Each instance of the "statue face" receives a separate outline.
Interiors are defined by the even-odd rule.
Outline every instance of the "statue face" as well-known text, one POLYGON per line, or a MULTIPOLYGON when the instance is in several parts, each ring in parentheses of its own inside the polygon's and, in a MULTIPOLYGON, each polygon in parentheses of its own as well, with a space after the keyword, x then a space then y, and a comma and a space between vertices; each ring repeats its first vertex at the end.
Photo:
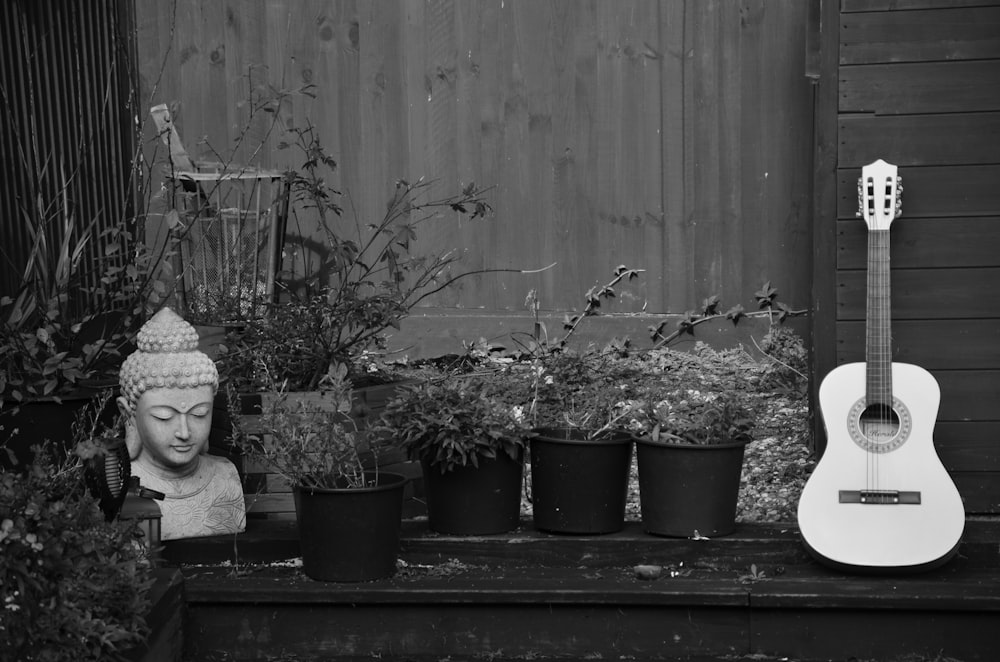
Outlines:
POLYGON ((206 447, 211 426, 212 411, 214 396, 212 387, 207 384, 193 388, 155 388, 143 393, 136 404, 135 415, 135 425, 142 448, 140 460, 166 471, 183 473, 184 469, 193 465, 206 447))

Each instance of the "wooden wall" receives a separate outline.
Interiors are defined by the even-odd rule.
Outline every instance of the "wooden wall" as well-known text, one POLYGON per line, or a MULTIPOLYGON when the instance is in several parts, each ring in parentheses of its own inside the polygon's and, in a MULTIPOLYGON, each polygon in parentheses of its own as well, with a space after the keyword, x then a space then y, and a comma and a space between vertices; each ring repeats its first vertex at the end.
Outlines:
POLYGON ((956 479, 969 512, 1000 512, 1000 189, 1000 3, 971 0, 841 0, 838 21, 839 60, 833 64, 839 88, 835 119, 819 119, 819 168, 835 143, 836 169, 821 174, 816 193, 825 218, 817 217, 816 246, 835 246, 836 271, 816 271, 818 375, 822 376, 835 364, 864 360, 866 230, 864 222, 856 218, 856 183, 862 166, 879 158, 898 165, 903 181, 903 212, 890 229, 894 360, 918 364, 930 370, 941 386, 942 398, 935 438, 941 458, 956 479))
POLYGON ((256 163, 277 169, 289 165, 289 152, 275 150, 281 127, 311 119, 340 166, 336 182, 364 220, 380 215, 395 179, 436 178, 443 194, 470 180, 491 187, 495 219, 463 225, 452 217, 437 221, 420 237, 419 250, 455 248, 468 268, 557 266, 539 275, 478 275, 426 302, 438 314, 473 310, 523 312, 525 295, 535 287, 544 310, 580 310, 586 289, 607 282, 617 264, 648 270, 641 282, 621 289, 615 312, 684 312, 714 293, 726 304, 752 304, 752 293, 769 278, 793 307, 808 307, 811 257, 811 85, 805 74, 808 3, 797 0, 624 0, 619 2, 540 0, 175 0, 136 0, 141 72, 151 103, 173 103, 176 121, 190 152, 206 156, 203 136, 222 153, 232 148, 246 119, 249 81, 291 88, 307 83, 316 85, 317 98, 293 98, 278 112, 276 131, 266 137, 264 124, 256 124, 236 156, 245 159, 262 140, 256 163))

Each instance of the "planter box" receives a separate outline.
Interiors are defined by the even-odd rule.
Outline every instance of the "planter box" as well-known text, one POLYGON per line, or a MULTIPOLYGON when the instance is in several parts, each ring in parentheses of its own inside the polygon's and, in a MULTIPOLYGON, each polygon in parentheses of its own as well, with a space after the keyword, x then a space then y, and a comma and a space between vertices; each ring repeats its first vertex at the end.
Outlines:
POLYGON ((125 658, 131 662, 181 662, 184 642, 184 614, 185 608, 182 571, 172 568, 160 568, 153 571, 155 582, 150 590, 150 608, 146 618, 150 633, 145 644, 125 653, 125 658))

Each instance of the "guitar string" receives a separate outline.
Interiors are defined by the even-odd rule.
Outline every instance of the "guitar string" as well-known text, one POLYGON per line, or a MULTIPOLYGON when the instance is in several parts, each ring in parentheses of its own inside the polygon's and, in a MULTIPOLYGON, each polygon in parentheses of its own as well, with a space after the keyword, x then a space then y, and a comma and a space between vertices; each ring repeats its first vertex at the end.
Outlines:
MULTIPOLYGON (((880 235, 880 261, 879 276, 881 280, 879 313, 882 317, 879 342, 881 382, 880 389, 883 401, 879 410, 882 419, 880 427, 880 443, 891 430, 891 359, 888 338, 890 319, 890 307, 888 273, 889 269, 889 224, 891 220, 886 213, 890 195, 889 188, 889 177, 885 177, 880 201, 882 206, 881 217, 884 226, 880 235)), ((880 488, 882 453, 876 453, 875 482, 875 490, 880 488)))
MULTIPOLYGON (((894 422, 891 344, 890 242, 890 226, 894 216, 893 178, 886 175, 880 197, 882 225, 879 244, 879 300, 878 313, 881 317, 879 328, 879 346, 880 398, 885 401, 880 403, 880 431, 879 442, 888 442, 894 433, 894 422)), ((875 476, 874 489, 880 489, 882 479, 890 477, 882 475, 883 465, 881 453, 876 451, 874 471, 875 476)))
POLYGON ((879 378, 879 366, 877 358, 877 332, 879 322, 875 298, 877 290, 878 270, 876 250, 877 232, 874 198, 874 181, 870 175, 864 181, 865 201, 865 209, 869 226, 868 245, 868 311, 870 328, 868 334, 868 363, 866 375, 866 417, 869 423, 862 427, 865 439, 866 459, 866 473, 865 488, 869 490, 873 489, 874 455, 872 451, 873 419, 870 408, 876 405, 877 394, 876 388, 879 378))

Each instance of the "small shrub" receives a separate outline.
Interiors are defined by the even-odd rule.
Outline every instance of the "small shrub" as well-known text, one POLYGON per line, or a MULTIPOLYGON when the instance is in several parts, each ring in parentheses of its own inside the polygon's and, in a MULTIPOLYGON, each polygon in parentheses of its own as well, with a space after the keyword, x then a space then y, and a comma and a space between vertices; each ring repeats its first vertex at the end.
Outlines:
POLYGON ((777 388, 800 389, 808 383, 808 352, 801 337, 789 328, 781 326, 772 326, 760 344, 760 350, 766 355, 761 381, 762 388, 777 388))
POLYGON ((633 410, 637 431, 655 442, 703 445, 748 442, 753 439, 754 420, 750 411, 739 394, 732 392, 706 393, 692 389, 680 389, 657 394, 633 410))
POLYGON ((525 421, 523 408, 510 406, 491 397, 485 383, 473 377, 421 383, 402 387, 399 395, 387 405, 381 419, 380 430, 395 439, 407 452, 411 459, 426 461, 445 473, 459 466, 478 466, 480 458, 495 458, 501 452, 516 460, 520 457, 525 445, 525 421))
MULTIPOLYGON (((290 399, 286 383, 272 384, 266 393, 260 423, 263 435, 246 435, 237 427, 232 437, 233 444, 249 459, 264 463, 294 486, 325 489, 367 486, 366 469, 375 466, 374 460, 367 462, 360 446, 362 439, 350 414, 352 410, 351 386, 346 377, 346 368, 339 369, 324 382, 323 403, 309 402, 299 399, 290 399)), ((230 402, 238 402, 239 395, 230 384, 228 394, 230 402)), ((232 420, 239 421, 238 414, 232 420)))
POLYGON ((132 524, 107 522, 97 503, 85 489, 79 462, 71 461, 65 466, 56 466, 43 448, 26 472, 0 472, 0 649, 3 659, 52 662, 106 661, 123 659, 122 652, 143 642, 148 630, 144 619, 152 580, 132 524))
POLYGON ((361 355, 384 348, 384 334, 402 321, 422 301, 468 275, 496 272, 520 272, 515 269, 482 269, 453 273, 461 255, 445 250, 427 255, 415 255, 410 252, 421 225, 452 213, 470 221, 490 217, 492 210, 485 198, 485 191, 472 182, 462 186, 459 192, 441 198, 433 197, 434 182, 398 180, 381 219, 342 218, 341 193, 329 183, 338 164, 325 150, 314 127, 310 125, 292 131, 282 146, 300 153, 304 161, 300 168, 289 170, 284 177, 293 202, 291 214, 306 213, 317 216, 323 239, 318 243, 302 237, 286 246, 288 251, 302 261, 301 274, 283 270, 276 277, 281 301, 270 306, 264 319, 247 319, 243 328, 230 333, 220 357, 220 371, 244 392, 268 387, 262 383, 261 365, 279 381, 287 380, 290 391, 316 390, 329 372, 344 364, 355 378, 361 355))
POLYGON ((618 426, 620 417, 616 407, 624 400, 637 395, 636 389, 644 377, 634 366, 617 355, 600 352, 579 353, 565 352, 546 355, 534 361, 532 373, 529 414, 533 427, 569 427, 601 432, 618 426))

